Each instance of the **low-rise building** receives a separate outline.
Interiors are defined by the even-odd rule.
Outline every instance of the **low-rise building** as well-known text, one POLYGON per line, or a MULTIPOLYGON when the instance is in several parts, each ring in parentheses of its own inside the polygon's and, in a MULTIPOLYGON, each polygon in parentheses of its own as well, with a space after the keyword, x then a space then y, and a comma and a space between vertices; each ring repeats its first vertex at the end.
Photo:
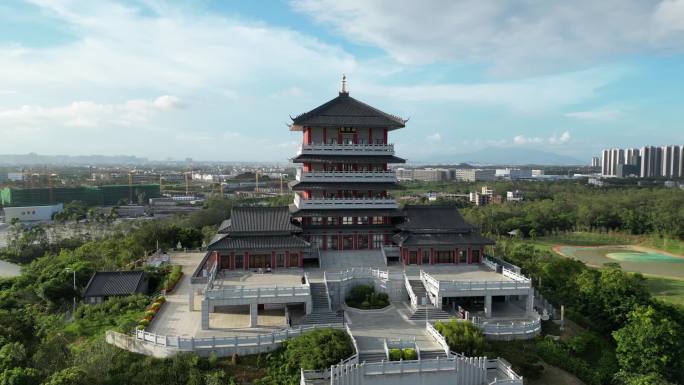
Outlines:
POLYGON ((506 201, 509 202, 522 202, 524 199, 524 195, 522 191, 518 190, 513 190, 515 191, 507 191, 506 196, 506 201))
POLYGON ((21 222, 29 222, 50 221, 55 213, 61 212, 63 209, 63 204, 59 202, 59 204, 40 206, 5 207, 5 219, 9 224, 14 218, 21 222))
POLYGON ((146 295, 148 291, 148 279, 147 274, 143 271, 113 271, 109 272, 95 272, 88 282, 83 295, 84 302, 88 304, 94 304, 101 303, 112 297, 120 297, 138 294, 146 295))
POLYGON ((474 181, 490 181, 495 179, 496 175, 496 170, 492 169, 454 169, 454 175, 456 180, 473 182, 474 181))

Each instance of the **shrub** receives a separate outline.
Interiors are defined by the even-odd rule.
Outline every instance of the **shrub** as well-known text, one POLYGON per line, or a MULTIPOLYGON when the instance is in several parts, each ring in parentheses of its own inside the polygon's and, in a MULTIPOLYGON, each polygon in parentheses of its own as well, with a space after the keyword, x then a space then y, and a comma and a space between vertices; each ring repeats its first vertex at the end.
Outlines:
POLYGON ((389 305, 389 296, 385 293, 375 293, 374 287, 367 285, 358 285, 353 287, 349 294, 345 299, 345 301, 349 306, 361 309, 380 309, 389 305))
POLYGON ((327 368, 334 364, 336 364, 354 354, 354 349, 350 339, 345 331, 334 329, 317 329, 287 341, 282 345, 285 347, 284 360, 286 365, 299 371, 300 367, 306 370, 319 370, 327 368))
POLYGON ((162 304, 166 302, 166 300, 165 296, 161 296, 161 295, 156 298, 155 303, 159 303, 162 304))
POLYGON ((143 319, 138 322, 138 326, 140 326, 142 328, 147 328, 145 327, 149 326, 150 321, 146 319, 143 319))
POLYGON ((161 306, 161 304, 156 302, 149 306, 148 311, 152 311, 156 313, 160 308, 161 306))
POLYGON ((392 361, 400 361, 398 360, 402 359, 402 353, 401 349, 393 348, 394 349, 389 349, 388 354, 389 352, 389 360, 392 361))
POLYGON ((405 360, 416 360, 418 359, 418 355, 415 349, 411 348, 407 348, 402 350, 402 358, 405 360))
POLYGON ((145 317, 146 319, 149 315, 149 317, 152 318, 156 315, 157 312, 153 310, 149 310, 145 312, 145 317))
POLYGON ((480 329, 476 327, 469 321, 459 321, 453 319, 447 322, 436 321, 435 325, 435 329, 444 336, 447 343, 452 351, 459 353, 463 353, 468 356, 477 356, 483 353, 487 347, 484 337, 480 329))
POLYGON ((172 291, 182 276, 182 267, 179 265, 174 265, 169 273, 165 279, 162 286, 164 291, 168 292, 172 291))

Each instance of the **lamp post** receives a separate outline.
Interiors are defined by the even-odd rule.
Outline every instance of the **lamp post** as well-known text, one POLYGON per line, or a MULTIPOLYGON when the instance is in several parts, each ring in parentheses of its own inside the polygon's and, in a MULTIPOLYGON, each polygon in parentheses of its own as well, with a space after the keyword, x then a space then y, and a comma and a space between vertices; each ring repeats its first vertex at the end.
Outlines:
POLYGON ((65 272, 69 273, 69 272, 73 273, 73 285, 74 293, 72 311, 72 321, 74 317, 75 316, 76 304, 76 298, 75 294, 77 289, 76 286, 76 274, 75 270, 70 268, 65 268, 65 272))

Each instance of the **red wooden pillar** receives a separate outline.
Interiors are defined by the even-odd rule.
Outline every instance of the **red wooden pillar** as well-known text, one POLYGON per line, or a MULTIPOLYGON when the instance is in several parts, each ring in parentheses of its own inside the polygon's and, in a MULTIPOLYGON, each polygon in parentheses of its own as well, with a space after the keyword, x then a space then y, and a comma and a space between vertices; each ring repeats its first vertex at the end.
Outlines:
POLYGON ((458 264, 459 262, 459 249, 457 248, 452 251, 453 253, 454 258, 453 261, 454 264, 458 264))
POLYGON ((373 143, 372 132, 372 128, 368 128, 368 143, 371 144, 373 143))
POLYGON ((323 129, 323 142, 324 144, 327 143, 327 129, 325 126, 323 129))
POLYGON ((484 256, 484 246, 481 246, 480 250, 480 254, 479 258, 478 263, 482 263, 484 256))
POLYGON ((384 128, 383 135, 383 143, 386 144, 387 144, 388 138, 388 129, 386 128, 384 128))
POLYGON ((472 248, 469 246, 467 250, 467 263, 470 264, 472 263, 472 248))
POLYGON ((416 253, 417 257, 417 260, 420 265, 422 265, 422 249, 420 248, 418 248, 416 253))
POLYGON ((298 254, 298 260, 299 260, 298 264, 300 268, 303 268, 303 256, 301 252, 299 253, 298 254))
POLYGON ((244 270, 249 270, 249 252, 245 251, 247 252, 244 252, 244 270))
POLYGON ((289 251, 285 251, 285 266, 289 268, 290 267, 294 265, 290 262, 290 258, 289 251))
POLYGON ((434 249, 432 248, 430 248, 430 257, 429 255, 430 260, 430 264, 433 265, 435 263, 434 256, 434 249))
POLYGON ((232 251, 230 253, 230 268, 231 270, 235 270, 235 253, 236 252, 232 251))
POLYGON ((271 268, 274 269, 276 268, 276 255, 275 251, 272 251, 271 254, 271 268))

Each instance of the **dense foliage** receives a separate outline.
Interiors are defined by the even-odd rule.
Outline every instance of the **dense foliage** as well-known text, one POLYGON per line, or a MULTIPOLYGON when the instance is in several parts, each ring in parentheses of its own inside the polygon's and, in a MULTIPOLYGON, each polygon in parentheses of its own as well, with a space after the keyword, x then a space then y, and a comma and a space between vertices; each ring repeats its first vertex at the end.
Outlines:
POLYGON ((495 253, 522 267, 524 273, 531 276, 535 282, 544 282, 540 289, 545 296, 557 305, 565 304, 567 316, 592 332, 590 341, 595 341, 594 345, 577 342, 573 345, 559 342, 544 342, 539 348, 540 356, 551 363, 567 368, 590 384, 609 384, 616 380, 618 384, 637 384, 645 378, 654 378, 675 383, 684 383, 684 311, 655 300, 648 293, 642 275, 625 273, 615 264, 609 264, 598 270, 588 268, 581 262, 555 256, 548 252, 538 250, 530 243, 509 239, 500 239, 495 249, 495 253), (602 337, 612 335, 613 339, 602 337))
POLYGON ((349 306, 360 309, 379 309, 387 307, 389 304, 389 296, 385 293, 376 293, 374 287, 369 285, 357 285, 351 289, 350 294, 345 299, 346 304, 349 306))
POLYGON ((478 356, 483 354, 487 348, 487 345, 480 329, 476 327, 469 321, 458 321, 454 318, 449 321, 439 321, 435 322, 435 328, 445 339, 451 351, 458 353, 463 353, 467 356, 478 356))
POLYGON ((300 368, 306 370, 320 370, 329 368, 330 366, 350 357, 355 353, 350 337, 344 331, 336 329, 317 329, 285 342, 280 350, 268 357, 269 363, 266 376, 256 383, 264 385, 295 385, 300 383, 300 368))
POLYGON ((526 236, 547 234, 552 231, 593 230, 620 230, 636 234, 644 234, 653 233, 677 239, 684 239, 684 195, 681 190, 664 188, 642 189, 600 190, 575 187, 570 191, 557 191, 546 197, 520 203, 492 204, 480 207, 467 208, 462 211, 466 219, 472 223, 479 225, 484 232, 500 235, 504 235, 513 230, 519 230, 526 236), (582 190, 575 193, 575 189, 582 190))

